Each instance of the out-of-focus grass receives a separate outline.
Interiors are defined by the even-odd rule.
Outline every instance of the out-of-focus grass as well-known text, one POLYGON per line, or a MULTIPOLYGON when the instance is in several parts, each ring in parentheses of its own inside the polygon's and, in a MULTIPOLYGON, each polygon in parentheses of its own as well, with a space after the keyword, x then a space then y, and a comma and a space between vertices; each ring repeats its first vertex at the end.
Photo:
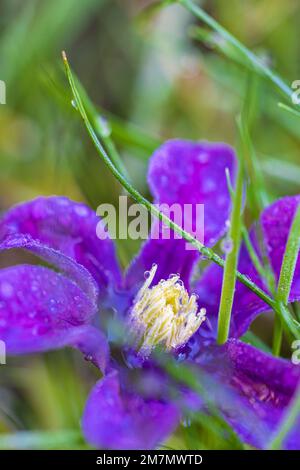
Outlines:
MULTIPOLYGON (((142 9, 152 1, 116 0, 63 0, 44 1, 32 0, 2 0, 0 27, 0 79, 6 80, 8 104, 0 106, 0 209, 4 210, 12 204, 42 194, 63 194, 79 200, 86 200, 94 208, 102 202, 116 202, 121 189, 97 158, 72 109, 66 101, 68 94, 60 66, 60 51, 66 48, 78 75, 91 94, 93 101, 112 122, 112 134, 135 187, 147 195, 146 174, 147 161, 157 142, 170 137, 217 140, 235 143, 235 116, 241 109, 248 73, 234 56, 229 61, 221 42, 214 45, 212 41, 221 39, 209 34, 206 27, 177 5, 151 11, 145 16, 142 9), (201 26, 207 38, 206 44, 194 38, 195 27, 201 26)), ((49 447, 85 446, 78 435, 80 417, 86 395, 98 376, 92 368, 84 367, 80 354, 62 351, 33 358, 8 359, 8 366, 1 366, 0 385, 0 431, 5 434, 28 429, 32 434, 17 434, 9 440, 0 440, 0 447, 43 447, 47 441, 49 447), (53 443, 50 432, 57 434, 57 441, 53 443), (33 434, 42 429, 46 434, 33 434)), ((202 6, 228 30, 252 50, 262 56, 290 83, 300 78, 298 29, 300 10, 297 0, 231 1, 231 6, 221 0, 201 2, 202 6)), ((252 108, 250 133, 270 198, 299 192, 299 124, 297 117, 277 105, 281 99, 272 86, 258 78, 252 108)), ((235 445, 214 432, 214 423, 197 422, 182 428, 166 444, 173 448, 229 448, 235 445)), ((139 246, 128 241, 118 244, 123 266, 128 262, 139 246)), ((271 329, 267 319, 254 328, 259 337, 271 329)), ((251 332, 247 339, 260 344, 251 332)), ((249 223, 253 215, 246 213, 249 223)))

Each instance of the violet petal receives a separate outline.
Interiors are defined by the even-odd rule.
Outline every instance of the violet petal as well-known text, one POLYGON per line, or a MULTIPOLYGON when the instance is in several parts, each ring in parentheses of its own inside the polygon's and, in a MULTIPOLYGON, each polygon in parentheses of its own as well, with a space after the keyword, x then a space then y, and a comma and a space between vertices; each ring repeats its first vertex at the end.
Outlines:
MULTIPOLYGON (((258 448, 266 448, 273 436, 277 431, 286 410, 296 390, 300 380, 300 369, 286 360, 276 358, 238 340, 232 339, 224 346, 212 345, 204 349, 194 361, 200 366, 200 377, 210 400, 242 439, 251 445, 258 448), (203 380, 201 370, 205 371, 214 380, 203 380)), ((300 418, 284 441, 284 449, 300 449, 300 418)))
MULTIPOLYGON (((294 196, 290 197, 285 197, 275 202, 263 211, 261 218, 261 222, 264 238, 264 243, 267 255, 268 255, 274 272, 277 279, 278 280, 287 241, 293 219, 297 208, 300 202, 300 196, 294 196)), ((300 299, 300 257, 298 256, 295 272, 290 294, 290 302, 295 301, 300 299)))
POLYGON ((39 257, 60 271, 72 280, 75 281, 87 296, 94 306, 94 313, 97 307, 98 294, 99 294, 97 285, 89 271, 71 258, 58 251, 41 244, 39 241, 33 240, 30 236, 20 235, 19 234, 7 238, 0 243, 0 252, 4 252, 8 250, 17 249, 23 249, 39 257))
POLYGON ((63 275, 45 267, 29 265, 19 265, 0 270, 0 339, 5 342, 7 353, 11 355, 26 354, 60 348, 68 345, 76 347, 82 351, 86 356, 104 370, 108 352, 106 339, 102 333, 89 324, 95 313, 95 305, 76 284, 63 275))
POLYGON ((34 239, 74 259, 90 271, 98 283, 101 295, 111 283, 120 284, 121 280, 121 272, 116 257, 114 245, 111 239, 100 240, 95 232, 104 234, 104 229, 100 220, 92 210, 84 204, 72 201, 65 197, 53 197, 40 197, 34 200, 17 205, 8 211, 0 222, 0 240, 13 235, 22 234, 29 235, 34 239))
MULTIPOLYGON (((232 148, 221 143, 194 142, 182 140, 173 140, 165 143, 157 150, 151 158, 148 175, 148 182, 156 204, 164 203, 170 205, 177 203, 183 208, 183 204, 193 204, 193 231, 195 227, 195 204, 204 204, 204 214, 205 220, 204 241, 207 246, 213 246, 226 231, 227 227, 226 223, 229 217, 231 204, 224 170, 228 168, 234 179, 236 159, 232 148)), ((187 245, 185 240, 179 240, 174 238, 166 240, 150 238, 143 246, 140 253, 130 266, 127 275, 127 285, 131 287, 143 280, 143 273, 151 268, 153 262, 159 265, 154 283, 171 275, 178 272, 188 288, 192 268, 199 257, 198 251, 185 249, 187 245)), ((187 217, 184 222, 188 223, 187 217)))
POLYGON ((131 391, 124 390, 119 380, 118 372, 114 370, 96 384, 92 390, 86 404, 82 422, 83 433, 88 442, 97 448, 112 449, 153 449, 174 431, 179 421, 179 417, 177 409, 174 405, 160 401, 156 399, 146 399, 131 391))

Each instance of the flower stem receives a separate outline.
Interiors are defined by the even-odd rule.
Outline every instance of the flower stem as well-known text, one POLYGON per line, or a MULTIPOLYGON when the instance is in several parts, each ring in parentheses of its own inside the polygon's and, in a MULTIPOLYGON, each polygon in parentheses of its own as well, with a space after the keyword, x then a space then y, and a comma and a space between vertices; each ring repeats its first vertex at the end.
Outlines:
POLYGON ((244 172, 243 163, 240 158, 235 192, 233 198, 233 206, 229 234, 229 238, 232 243, 232 250, 228 253, 226 257, 223 278, 222 290, 218 318, 218 331, 217 340, 220 345, 227 341, 229 333, 231 314, 234 296, 236 280, 236 274, 241 237, 242 218, 241 213, 242 209, 243 189, 243 176, 244 172))
MULTIPOLYGON (((112 173, 132 197, 135 201, 146 207, 149 212, 163 222, 195 247, 205 257, 221 267, 224 268, 225 264, 224 260, 213 251, 212 249, 205 246, 165 215, 155 206, 137 191, 118 170, 112 162, 100 142, 88 118, 79 93, 75 84, 73 77, 65 52, 63 52, 63 59, 66 70, 67 77, 79 112, 94 145, 101 158, 112 173)), ((235 274, 236 278, 263 300, 267 304, 273 309, 275 306, 275 301, 246 276, 235 270, 235 274)))
MULTIPOLYGON (((242 237, 248 251, 249 257, 250 255, 251 260, 260 276, 261 276, 263 280, 266 274, 266 273, 265 269, 260 260, 253 245, 247 229, 243 221, 242 222, 241 229, 242 237)), ((235 193, 231 183, 229 174, 226 170, 227 184, 230 194, 232 202, 233 201, 235 196, 235 193)))

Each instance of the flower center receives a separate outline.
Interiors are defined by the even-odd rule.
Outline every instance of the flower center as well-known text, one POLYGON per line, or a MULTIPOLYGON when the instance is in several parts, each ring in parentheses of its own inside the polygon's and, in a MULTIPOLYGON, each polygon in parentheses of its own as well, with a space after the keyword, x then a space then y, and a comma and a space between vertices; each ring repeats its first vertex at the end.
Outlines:
POLYGON ((205 319, 206 310, 203 307, 198 313, 198 308, 196 295, 189 295, 178 275, 172 275, 166 280, 161 280, 157 285, 150 287, 157 270, 157 265, 153 265, 151 271, 146 273, 146 281, 136 296, 129 319, 129 328, 131 335, 134 339, 135 345, 141 355, 148 357, 154 347, 158 345, 163 345, 169 351, 185 344, 189 339, 198 329, 201 324, 205 319))

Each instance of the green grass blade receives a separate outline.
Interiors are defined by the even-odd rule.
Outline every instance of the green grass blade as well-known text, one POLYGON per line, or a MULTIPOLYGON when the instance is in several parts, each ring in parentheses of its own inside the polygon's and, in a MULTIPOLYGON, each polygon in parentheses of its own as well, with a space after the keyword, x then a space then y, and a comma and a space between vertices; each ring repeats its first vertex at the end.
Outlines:
POLYGON ((297 110, 283 103, 278 103, 278 106, 282 109, 286 110, 287 111, 291 114, 299 118, 300 118, 300 111, 297 110))
POLYGON ((291 98, 291 89, 281 78, 270 69, 250 50, 237 39, 215 20, 200 7, 196 5, 192 0, 178 0, 178 2, 192 13, 199 19, 203 21, 216 32, 220 34, 220 36, 234 46, 244 60, 245 65, 250 66, 258 73, 262 76, 268 79, 280 90, 282 94, 290 100, 291 98))
POLYGON ((235 192, 233 198, 233 206, 229 234, 229 238, 232 243, 232 250, 226 255, 225 263, 221 296, 218 319, 218 335, 217 339, 219 344, 223 344, 227 341, 229 333, 231 314, 234 296, 236 281, 236 274, 241 238, 242 217, 241 214, 242 210, 243 188, 243 178, 244 172, 243 163, 240 158, 235 192))

